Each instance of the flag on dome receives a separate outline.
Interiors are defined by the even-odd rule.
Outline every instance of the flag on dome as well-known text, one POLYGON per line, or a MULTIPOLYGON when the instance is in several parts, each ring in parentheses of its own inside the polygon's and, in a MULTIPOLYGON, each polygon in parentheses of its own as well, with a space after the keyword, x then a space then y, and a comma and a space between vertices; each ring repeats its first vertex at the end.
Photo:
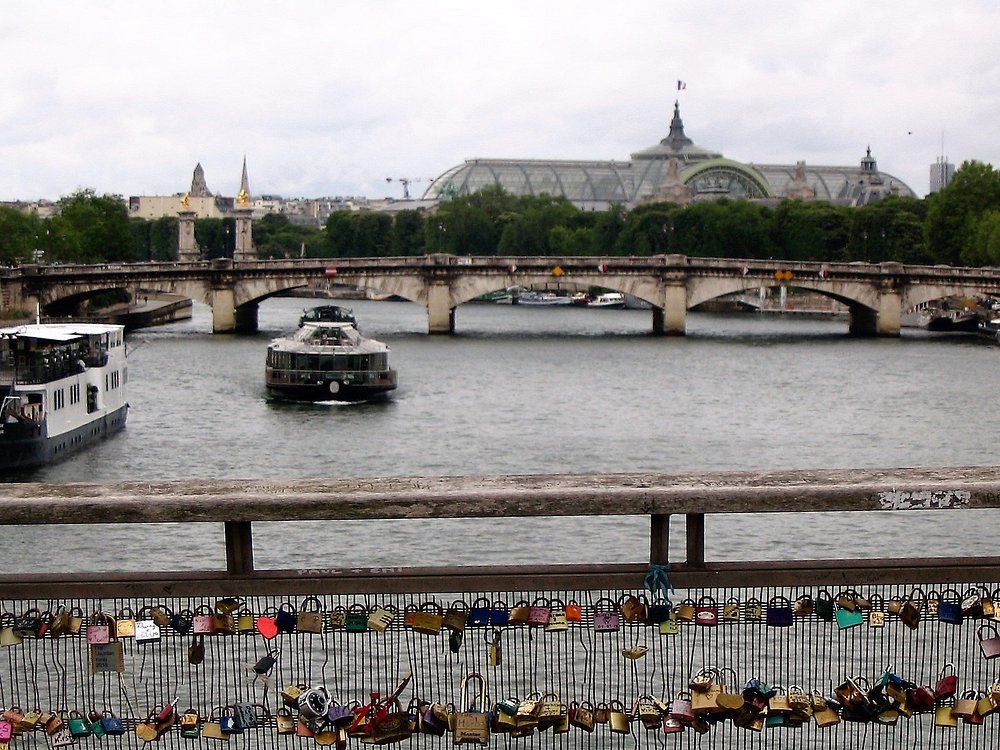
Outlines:
POLYGON ((678 91, 687 89, 686 88, 686 82, 682 81, 683 80, 678 80, 677 83, 677 89, 678 91))

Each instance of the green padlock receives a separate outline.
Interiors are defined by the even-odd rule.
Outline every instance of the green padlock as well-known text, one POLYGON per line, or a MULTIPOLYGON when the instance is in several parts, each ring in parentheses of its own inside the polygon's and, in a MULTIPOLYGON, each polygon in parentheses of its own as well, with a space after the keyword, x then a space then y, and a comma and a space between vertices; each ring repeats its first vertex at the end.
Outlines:
POLYGON ((105 736, 105 731, 101 723, 102 713, 95 710, 90 712, 88 715, 88 719, 91 727, 91 732, 93 736, 99 738, 105 736))
POLYGON ((180 721, 180 731, 181 737, 189 739, 198 739, 200 735, 200 717, 196 710, 192 708, 188 708, 181 716, 180 721))
POLYGON ((672 608, 668 617, 660 622, 658 627, 660 635, 675 635, 679 633, 679 626, 676 617, 676 609, 672 608))
POLYGON ((70 711, 68 721, 69 731, 73 738, 79 738, 91 736, 93 733, 93 728, 90 722, 81 714, 77 711, 70 711))
POLYGON ((345 629, 349 632, 365 632, 368 628, 368 613, 365 607, 360 604, 354 604, 347 611, 345 623, 345 629))

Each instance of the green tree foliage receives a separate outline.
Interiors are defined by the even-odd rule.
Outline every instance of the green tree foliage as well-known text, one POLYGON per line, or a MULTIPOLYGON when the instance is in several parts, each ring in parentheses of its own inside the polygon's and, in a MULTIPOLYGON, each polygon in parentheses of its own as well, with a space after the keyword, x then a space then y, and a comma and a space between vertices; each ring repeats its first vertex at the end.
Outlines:
POLYGON ((672 247, 675 227, 674 223, 676 215, 680 209, 675 204, 665 203, 656 203, 637 207, 625 217, 622 229, 618 233, 614 246, 615 254, 622 255, 636 255, 643 256, 676 252, 672 247))
POLYGON ((203 257, 209 259, 232 257, 235 245, 235 220, 230 218, 219 219, 215 218, 195 219, 194 226, 195 241, 203 257))
POLYGON ((268 214, 253 224, 253 235, 258 257, 265 258, 323 257, 328 246, 325 233, 316 228, 292 224, 284 214, 268 214))
POLYGON ((983 254, 975 245, 978 232, 978 222, 981 215, 990 210, 1000 208, 1000 175, 991 165, 976 161, 968 161, 963 163, 948 186, 928 198, 927 216, 925 226, 926 239, 931 253, 937 262, 952 265, 977 264, 976 259, 983 254))
POLYGON ((59 200, 61 220, 79 236, 79 245, 63 247, 64 252, 72 252, 78 257, 66 257, 61 260, 85 263, 95 263, 103 261, 120 262, 130 262, 140 259, 134 234, 130 226, 126 207, 121 195, 96 195, 92 189, 83 189, 59 200))
POLYGON ((419 211, 406 209, 399 212, 395 215, 391 234, 391 254, 397 256, 414 256, 423 254, 425 242, 424 231, 424 218, 419 211))
POLYGON ((15 265, 22 262, 30 262, 35 248, 37 237, 41 227, 41 223, 35 215, 22 212, 12 208, 0 207, 0 263, 7 265, 15 265))
POLYGON ((519 255, 523 256, 555 254, 549 244, 550 234, 554 227, 570 225, 579 211, 566 198, 544 195, 522 197, 515 203, 515 215, 504 224, 497 249, 497 253, 503 255, 519 255))
POLYGON ((353 218, 355 212, 347 211, 335 211, 329 216, 325 226, 326 242, 332 257, 349 257, 357 255, 356 249, 355 228, 353 218))
POLYGON ((150 222, 149 237, 149 243, 150 259, 154 261, 167 261, 176 260, 178 255, 179 233, 179 220, 175 217, 166 216, 158 218, 150 222))
POLYGON ((986 211, 979 216, 975 223, 975 230, 972 234, 972 249, 966 254, 971 264, 986 266, 1000 266, 1000 208, 986 211))
POLYGON ((794 261, 843 261, 855 259, 847 256, 847 248, 850 231, 850 209, 823 202, 788 200, 781 202, 774 211, 770 235, 775 258, 794 261))

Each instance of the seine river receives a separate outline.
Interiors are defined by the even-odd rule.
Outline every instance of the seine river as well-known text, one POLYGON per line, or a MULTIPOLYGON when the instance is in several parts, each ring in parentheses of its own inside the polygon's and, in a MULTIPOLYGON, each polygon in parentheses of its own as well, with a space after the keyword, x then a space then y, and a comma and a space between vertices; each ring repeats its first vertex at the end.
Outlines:
MULTIPOLYGON (((457 310, 456 336, 427 336, 425 309, 410 303, 352 301, 362 332, 389 342, 401 385, 391 401, 379 404, 306 405, 269 402, 262 382, 267 341, 295 327, 299 313, 313 300, 286 298, 267 301, 260 309, 260 331, 253 335, 212 335, 209 309, 196 304, 193 319, 129 335, 129 422, 125 431, 92 449, 21 479, 49 482, 200 478, 281 478, 599 472, 839 468, 991 465, 996 459, 996 425, 1000 423, 1000 348, 974 338, 947 338, 907 328, 899 339, 848 338, 846 318, 690 314, 686 338, 652 337, 650 312, 466 304, 457 310)), ((508 562, 636 562, 648 554, 647 518, 519 519, 323 524, 261 524, 254 530, 259 567, 301 567, 335 560, 361 565, 508 562)), ((942 524, 940 513, 852 514, 850 518, 809 514, 709 518, 708 557, 713 559, 912 554, 994 553, 997 534, 982 527, 984 516, 976 510, 942 524)), ((7 570, 51 569, 53 562, 84 570, 225 567, 220 527, 195 526, 22 528, 0 549, 0 560, 7 570)))

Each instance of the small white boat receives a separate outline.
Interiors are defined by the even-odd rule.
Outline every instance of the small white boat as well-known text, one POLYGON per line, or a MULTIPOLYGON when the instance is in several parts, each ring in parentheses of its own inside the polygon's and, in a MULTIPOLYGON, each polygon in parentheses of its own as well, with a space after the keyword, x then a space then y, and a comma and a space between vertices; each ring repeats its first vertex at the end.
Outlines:
POLYGON ((624 309, 626 305, 625 296, 619 292, 608 292, 599 294, 587 303, 587 307, 592 308, 624 309))
POLYGON ((128 410, 126 395, 127 372, 123 325, 84 323, 36 324, 0 328, 0 471, 36 467, 70 454, 125 427, 128 410))

